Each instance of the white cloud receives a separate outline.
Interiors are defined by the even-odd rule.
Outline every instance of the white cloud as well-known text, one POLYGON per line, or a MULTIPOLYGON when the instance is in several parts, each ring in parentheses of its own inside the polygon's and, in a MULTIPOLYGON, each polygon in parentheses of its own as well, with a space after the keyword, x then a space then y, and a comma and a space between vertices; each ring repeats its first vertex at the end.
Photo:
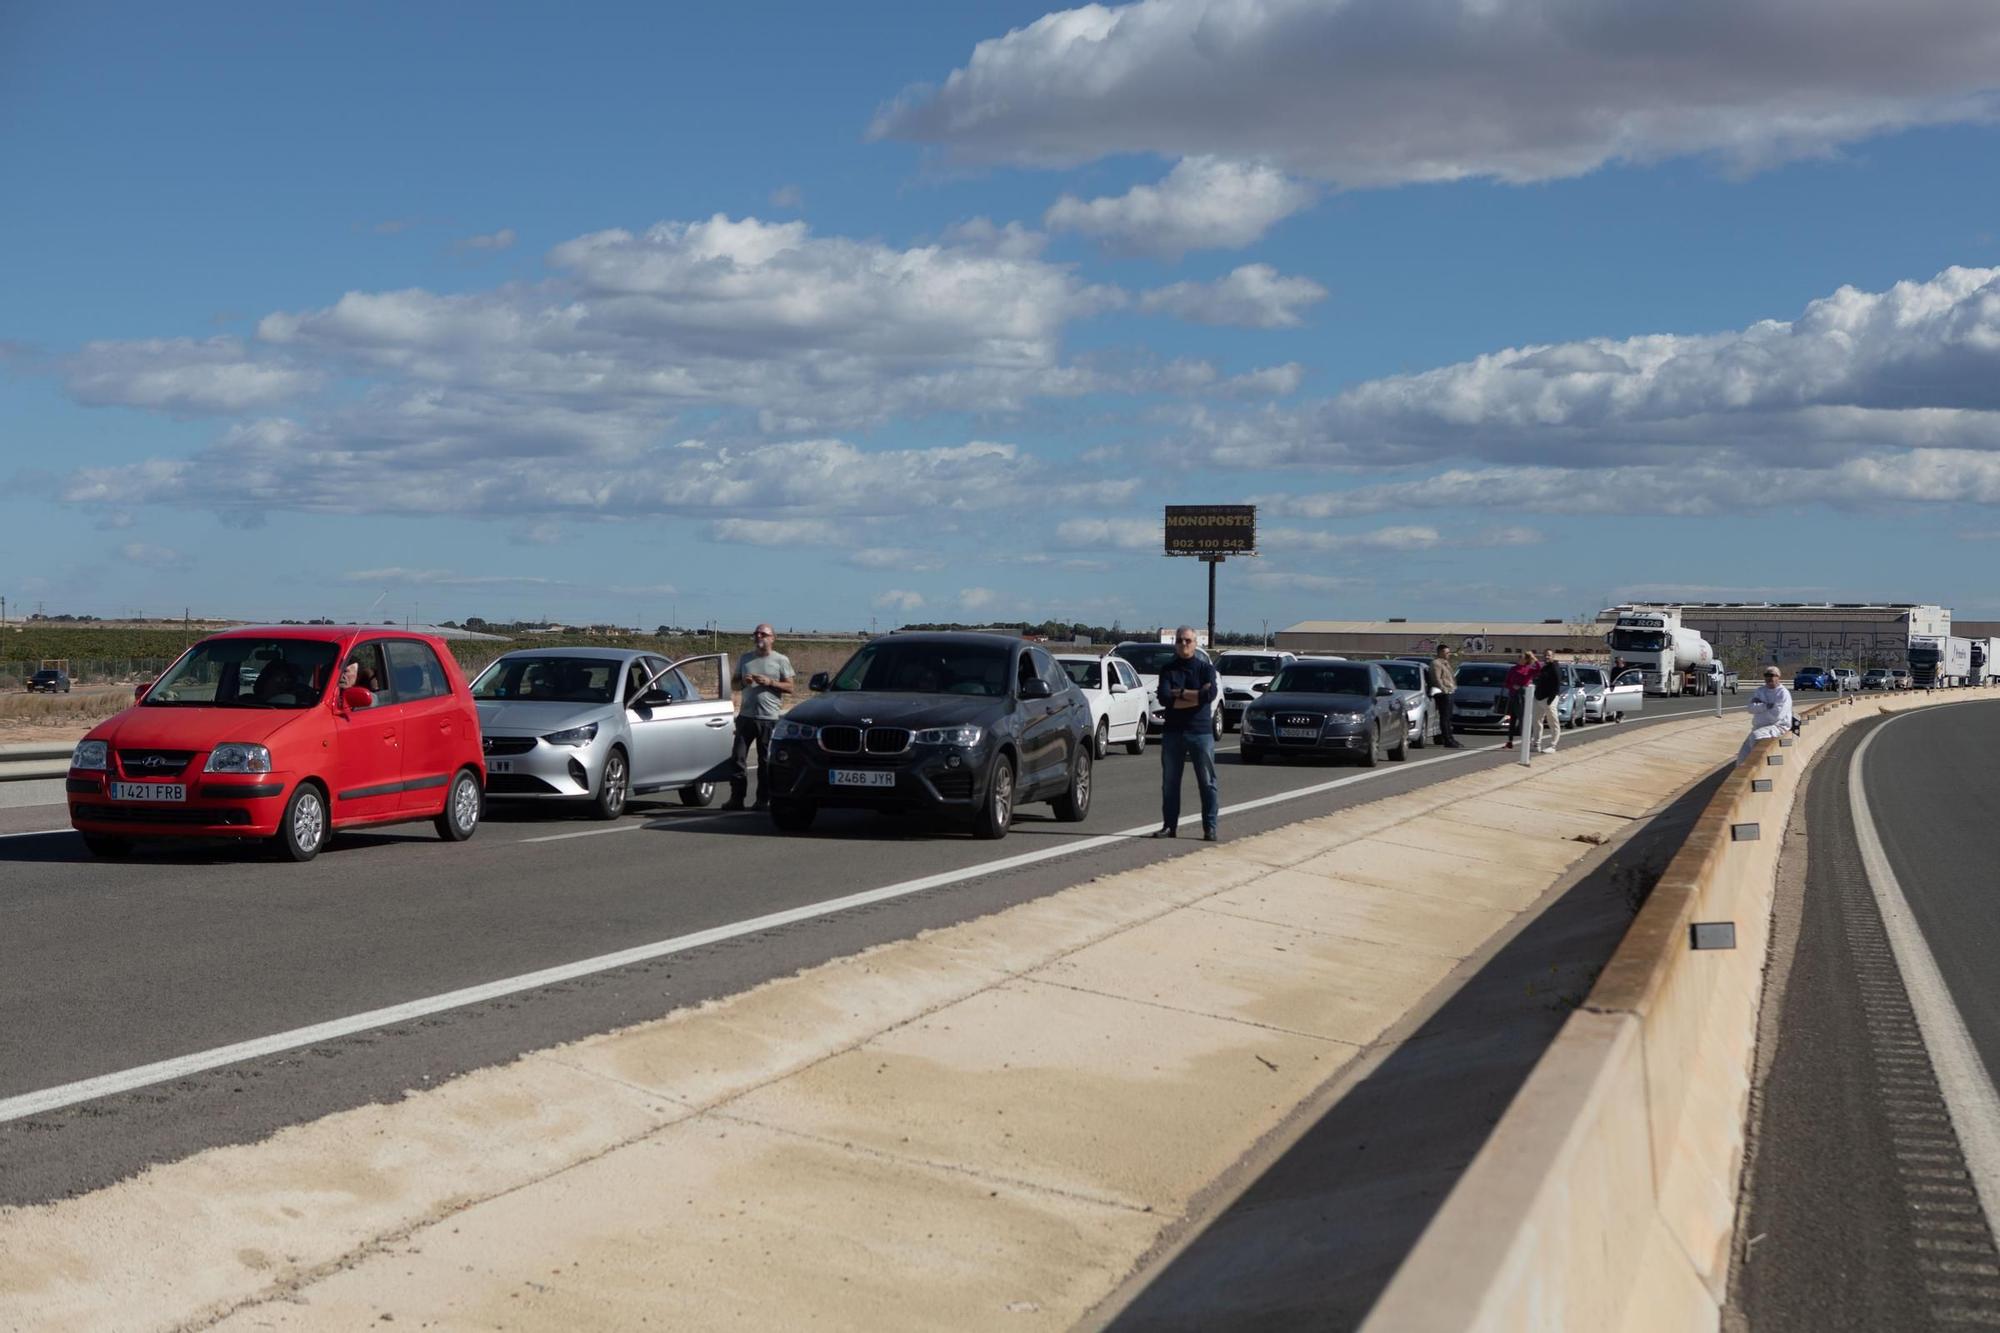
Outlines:
POLYGON ((845 562, 857 568, 912 573, 932 572, 943 567, 943 561, 933 553, 898 547, 866 547, 849 552, 845 562))
POLYGON ((952 247, 1012 260, 1029 260, 1038 258, 1047 246, 1048 238, 1045 233, 1032 230, 1017 221, 1010 221, 1003 226, 982 215, 955 224, 945 230, 943 242, 952 247))
POLYGON ((1260 368, 1231 377, 1221 384, 1223 391, 1237 397, 1273 397, 1288 396, 1296 392, 1303 381, 1304 367, 1295 361, 1280 365, 1260 368))
POLYGON ((1193 322, 1267 329, 1294 327, 1302 323, 1299 311, 1326 298, 1326 289, 1307 278, 1281 276, 1272 266, 1260 263, 1242 266, 1212 283, 1180 282, 1141 294, 1138 307, 1145 312, 1165 312, 1193 322))
POLYGON ((1112 251, 1175 259, 1193 249, 1239 249, 1260 240, 1274 224, 1312 204, 1315 191, 1266 164, 1199 156, 1182 159, 1158 185, 1137 185, 1121 196, 1084 200, 1066 194, 1047 210, 1043 224, 1053 231, 1075 231, 1096 238, 1112 251))
POLYGON ((786 184, 773 189, 769 196, 769 202, 773 207, 790 210, 798 210, 804 206, 804 194, 802 188, 796 184, 786 184))
POLYGON ((718 541, 768 547, 782 547, 829 545, 846 541, 851 533, 840 525, 821 519, 782 519, 726 518, 710 524, 710 535, 718 541))
POLYGON ((923 596, 915 591, 900 589, 889 589, 876 596, 871 604, 878 609, 892 609, 905 613, 920 609, 925 603, 923 596))
POLYGON ((597 582, 585 583, 544 576, 504 574, 468 574, 448 569, 390 566, 342 572, 337 578, 341 583, 371 587, 427 587, 470 590, 515 588, 532 591, 576 591, 596 595, 641 596, 652 597, 677 595, 678 590, 671 584, 632 585, 607 585, 597 582))
POLYGON ((323 374, 250 351, 238 338, 224 336, 201 340, 182 338, 88 343, 61 364, 65 386, 73 398, 86 405, 146 408, 178 415, 233 413, 269 406, 317 390, 325 380, 323 374))
POLYGON ((120 557, 130 564, 156 569, 175 569, 184 567, 190 563, 183 553, 175 549, 148 543, 133 542, 124 544, 120 548, 120 557))
MULTIPOLYGON (((1745 466, 1831 466, 1852 459, 1857 474, 1899 467, 1884 448, 2000 449, 2000 269, 1952 268, 1924 282, 1904 282, 1877 294, 1845 288, 1809 304, 1794 321, 1765 320, 1738 331, 1699 335, 1658 334, 1506 349, 1438 369, 1363 382, 1333 398, 1288 409, 1229 417, 1195 406, 1182 415, 1183 446, 1211 463, 1232 466, 1400 467, 1474 458, 1511 466, 1647 466, 1729 469, 1739 489, 1754 483, 1745 466)), ((1434 489, 1444 478, 1410 484, 1434 489)))
POLYGON ((1055 536, 1060 545, 1071 548, 1105 548, 1121 550, 1162 552, 1164 548, 1163 518, 1130 518, 1096 517, 1065 520, 1057 525, 1055 536))
POLYGON ((1370 581, 1361 578, 1291 570, 1266 566, 1249 572, 1244 578, 1251 586, 1260 590, 1283 592, 1342 592, 1367 586, 1370 581))
POLYGON ((1276 552, 1291 551, 1308 551, 1316 553, 1341 553, 1363 551, 1385 551, 1406 552, 1433 549, 1444 541, 1435 527, 1402 524, 1366 532, 1350 533, 1325 532, 1283 527, 1263 527, 1258 534, 1258 547, 1276 552))
POLYGON ((992 589, 976 586, 961 589, 958 596, 959 605, 964 609, 970 611, 980 611, 992 607, 998 596, 992 589))
POLYGON ((456 243, 458 249, 473 251, 498 252, 512 248, 518 237, 512 228, 503 228, 493 233, 471 235, 456 243))
POLYGON ((1608 163, 1711 153, 1741 168, 1825 153, 1841 145, 1918 125, 1991 121, 2000 48, 2000 9, 1983 0, 1741 0, 1727 4, 1550 5, 1540 0, 1328 4, 1316 0, 1149 0, 1064 10, 982 43, 940 86, 911 88, 876 116, 871 134, 937 144, 954 158, 1063 167, 1126 152, 1264 159, 1287 171, 1356 188, 1484 176, 1519 183, 1573 177, 1608 163))

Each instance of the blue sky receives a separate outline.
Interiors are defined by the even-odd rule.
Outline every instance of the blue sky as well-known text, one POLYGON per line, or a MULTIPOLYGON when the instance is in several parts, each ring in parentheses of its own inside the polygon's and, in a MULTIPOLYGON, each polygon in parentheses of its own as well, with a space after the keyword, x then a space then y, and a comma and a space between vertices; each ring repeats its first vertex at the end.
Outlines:
POLYGON ((1145 627, 1200 615, 1201 569, 1157 554, 1162 503, 1258 501, 1264 554, 1223 568, 1221 621, 1238 629, 1313 617, 1564 617, 1628 596, 1941 600, 1965 614, 2000 615, 1984 557, 2000 550, 2000 9, 1966 0, 1551 5, 1506 1, 1253 5, 1153 0, 1066 12, 1018 5, 480 7, 5 6, 0 20, 0 238, 11 258, 0 304, 0 591, 15 605, 106 615, 507 617, 831 627, 1051 615, 1145 627))

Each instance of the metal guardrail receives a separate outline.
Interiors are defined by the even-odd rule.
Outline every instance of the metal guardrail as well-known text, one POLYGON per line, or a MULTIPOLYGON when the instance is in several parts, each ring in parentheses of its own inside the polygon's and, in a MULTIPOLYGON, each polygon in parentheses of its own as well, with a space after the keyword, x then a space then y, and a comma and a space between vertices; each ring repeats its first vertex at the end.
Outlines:
POLYGON ((0 746, 0 782, 55 779, 64 777, 68 770, 68 761, 74 746, 66 744, 60 746, 38 745, 12 745, 0 746))

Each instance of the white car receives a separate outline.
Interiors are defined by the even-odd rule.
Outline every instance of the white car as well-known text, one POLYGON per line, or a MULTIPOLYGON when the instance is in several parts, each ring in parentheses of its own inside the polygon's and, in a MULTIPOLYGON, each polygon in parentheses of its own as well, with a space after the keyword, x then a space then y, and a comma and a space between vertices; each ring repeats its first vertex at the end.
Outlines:
POLYGON ((1628 670, 1612 682, 1608 668, 1590 664, 1578 664, 1574 666, 1580 696, 1577 705, 1585 722, 1619 721, 1628 712, 1642 711, 1644 698, 1643 673, 1636 670, 1628 670))
POLYGON ((1220 699, 1224 730, 1239 728, 1243 711, 1258 695, 1257 685, 1268 686, 1282 666, 1297 659, 1290 651, 1260 650, 1226 650, 1215 659, 1215 666, 1219 677, 1220 699))
POLYGON ((1130 754, 1141 754, 1145 747, 1152 701, 1137 672, 1121 657, 1078 655, 1056 655, 1054 659, 1084 695, 1092 712, 1093 758, 1105 758, 1112 743, 1123 743, 1130 754))
POLYGON ((1408 744, 1411 749, 1423 749, 1430 741, 1440 739, 1441 725, 1435 702, 1431 696, 1432 670, 1428 661, 1413 659, 1388 659, 1377 663, 1389 676, 1405 712, 1408 725, 1408 744))
MULTIPOLYGON (((1112 654, 1122 659, 1136 671, 1148 700, 1148 729, 1152 732, 1163 731, 1165 708, 1157 702, 1158 673, 1175 655, 1174 644, 1140 641, 1127 641, 1114 646, 1112 654)), ((1223 712, 1220 707, 1212 710, 1214 736, 1219 742, 1223 733, 1223 712)), ((1204 660, 1208 660, 1207 652, 1198 648, 1195 652, 1204 660)))

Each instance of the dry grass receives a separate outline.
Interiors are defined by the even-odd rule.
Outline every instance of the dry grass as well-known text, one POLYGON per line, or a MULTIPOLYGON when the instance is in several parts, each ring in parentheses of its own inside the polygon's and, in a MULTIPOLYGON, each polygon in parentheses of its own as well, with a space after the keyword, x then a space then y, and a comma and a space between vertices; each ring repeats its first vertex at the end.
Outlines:
POLYGON ((33 694, 23 691, 0 694, 0 744, 54 744, 80 736, 97 723, 132 703, 131 686, 121 686, 79 687, 66 694, 33 694))

